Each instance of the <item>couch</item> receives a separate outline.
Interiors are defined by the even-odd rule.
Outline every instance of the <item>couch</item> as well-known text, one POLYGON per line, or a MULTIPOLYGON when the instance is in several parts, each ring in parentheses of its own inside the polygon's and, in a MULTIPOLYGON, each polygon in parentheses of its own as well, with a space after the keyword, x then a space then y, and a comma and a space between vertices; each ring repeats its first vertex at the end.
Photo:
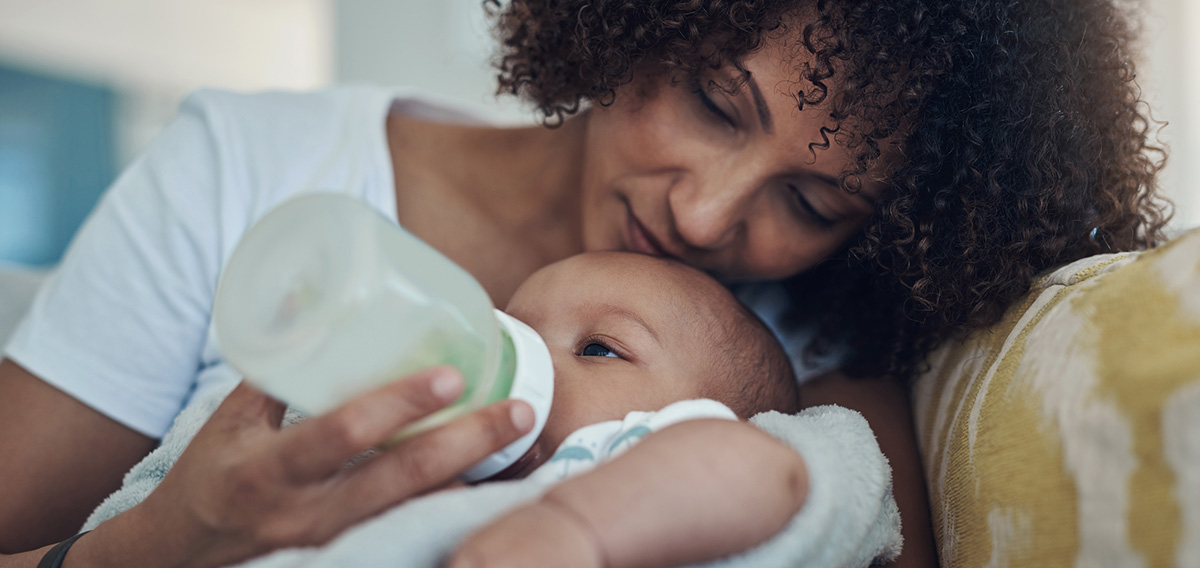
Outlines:
POLYGON ((1085 258, 1041 277, 1023 300, 1010 307, 1000 323, 938 350, 912 390, 917 431, 931 500, 932 516, 942 566, 960 568, 1036 566, 1115 567, 1200 567, 1200 230, 1192 230, 1153 250, 1085 258))

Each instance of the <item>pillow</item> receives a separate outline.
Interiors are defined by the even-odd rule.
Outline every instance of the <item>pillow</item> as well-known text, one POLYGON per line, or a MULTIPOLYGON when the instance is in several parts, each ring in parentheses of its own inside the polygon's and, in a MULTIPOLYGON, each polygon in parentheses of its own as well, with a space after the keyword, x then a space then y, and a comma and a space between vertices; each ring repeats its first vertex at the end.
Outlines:
POLYGON ((1085 258, 1041 278, 998 324, 939 350, 913 388, 914 409, 942 566, 962 567, 1051 566, 1200 566, 1200 230, 1193 230, 1154 250, 1085 258))
POLYGON ((0 264, 0 346, 5 345, 9 337, 28 308, 38 288, 49 273, 49 269, 41 269, 8 264, 0 264))

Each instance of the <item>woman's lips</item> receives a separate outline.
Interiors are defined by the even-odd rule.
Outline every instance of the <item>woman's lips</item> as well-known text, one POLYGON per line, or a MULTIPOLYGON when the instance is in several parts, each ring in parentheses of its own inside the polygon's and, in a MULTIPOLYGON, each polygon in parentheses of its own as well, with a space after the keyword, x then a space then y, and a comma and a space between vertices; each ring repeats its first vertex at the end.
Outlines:
POLYGON ((655 236, 633 215, 632 211, 629 211, 627 225, 629 245, 630 250, 654 256, 675 258, 675 256, 666 251, 655 236))

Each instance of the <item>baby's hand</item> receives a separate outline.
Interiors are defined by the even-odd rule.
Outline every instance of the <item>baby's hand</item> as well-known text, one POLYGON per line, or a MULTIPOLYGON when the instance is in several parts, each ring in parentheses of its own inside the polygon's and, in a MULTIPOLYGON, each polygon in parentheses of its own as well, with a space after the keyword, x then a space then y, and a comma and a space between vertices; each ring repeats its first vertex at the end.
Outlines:
POLYGON ((576 514, 549 496, 509 513, 475 534, 462 544, 448 564, 446 568, 523 568, 533 566, 550 566, 566 568, 602 568, 605 564, 599 544, 591 528, 576 514))
POLYGON ((807 469, 800 454, 747 424, 726 420, 692 420, 660 430, 612 461, 554 487, 538 501, 497 520, 467 540, 448 566, 457 568, 545 566, 635 568, 684 565, 718 558, 753 547, 778 532, 801 507, 808 493, 807 469))

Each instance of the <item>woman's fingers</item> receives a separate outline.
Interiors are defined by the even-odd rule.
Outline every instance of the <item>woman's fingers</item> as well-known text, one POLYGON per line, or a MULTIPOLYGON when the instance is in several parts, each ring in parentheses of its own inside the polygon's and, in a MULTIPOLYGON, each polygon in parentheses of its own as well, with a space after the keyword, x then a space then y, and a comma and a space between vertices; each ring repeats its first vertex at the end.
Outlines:
POLYGON ((146 526, 154 526, 185 541, 175 552, 177 557, 198 557, 202 552, 188 547, 187 543, 206 543, 202 561, 221 566, 281 547, 313 545, 328 541, 350 525, 439 484, 527 432, 533 425, 533 411, 523 402, 503 401, 417 436, 352 468, 343 467, 349 459, 391 437, 396 431, 457 399, 464 387, 460 373, 445 367, 426 370, 353 400, 331 412, 279 431, 282 405, 250 387, 236 388, 201 430, 154 492, 138 508, 146 526), (175 520, 170 526, 161 526, 164 520, 175 520))
POLYGON ((421 492, 450 480, 457 474, 511 443, 530 430, 534 422, 534 412, 526 402, 515 400, 507 400, 492 405, 417 436, 399 445, 382 452, 347 473, 330 495, 330 501, 342 504, 343 510, 377 512, 421 492))
POLYGON ((277 451, 284 464, 284 470, 295 480, 318 480, 340 471, 349 459, 380 444, 407 425, 444 407, 458 398, 465 386, 461 375, 455 368, 442 366, 427 369, 353 399, 335 410, 296 425, 282 432, 277 451))
POLYGON ((320 497, 302 507, 298 516, 287 521, 281 542, 300 542, 318 544, 331 539, 347 527, 405 500, 444 483, 488 455, 513 442, 532 427, 534 420, 533 410, 523 401, 508 400, 497 403, 417 436, 378 454, 351 469, 338 468, 338 475, 319 487, 320 497), (292 534, 302 534, 301 538, 293 538, 292 534))
POLYGON ((232 422, 243 425, 259 425, 278 428, 286 410, 285 404, 243 382, 238 384, 222 403, 214 413, 229 416, 232 422))

